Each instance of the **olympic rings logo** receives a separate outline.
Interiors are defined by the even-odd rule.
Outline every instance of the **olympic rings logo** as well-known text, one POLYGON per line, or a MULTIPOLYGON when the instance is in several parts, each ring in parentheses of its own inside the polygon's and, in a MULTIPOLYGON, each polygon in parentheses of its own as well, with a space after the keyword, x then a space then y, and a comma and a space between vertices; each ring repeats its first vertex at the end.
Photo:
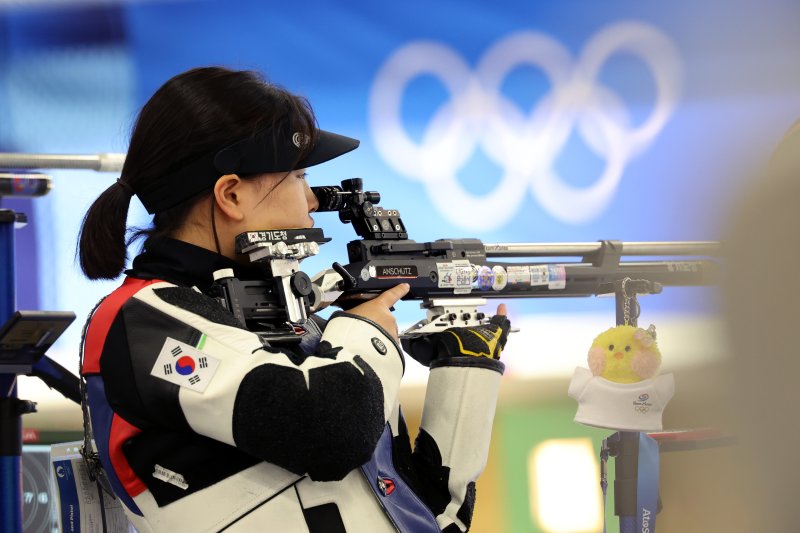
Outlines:
POLYGON ((648 148, 672 115, 679 93, 682 68, 678 52, 667 36, 652 26, 638 22, 622 22, 606 27, 592 37, 574 63, 567 49, 548 35, 531 31, 507 35, 484 53, 473 72, 455 50, 435 41, 417 41, 405 45, 392 54, 377 73, 369 98, 369 121, 377 149, 388 164, 401 174, 424 184, 431 198, 447 198, 437 205, 452 223, 468 229, 496 229, 510 220, 522 206, 528 188, 547 213, 564 222, 578 224, 593 220, 605 210, 617 189, 628 161, 648 148), (597 81, 603 67, 612 55, 625 52, 641 59, 652 72, 656 92, 653 110, 639 126, 630 128, 630 119, 619 96, 597 81), (415 78, 429 74, 442 82, 451 98, 435 111, 419 143, 409 136, 400 119, 405 89, 415 78), (605 159, 605 168, 592 185, 581 188, 563 182, 552 167, 575 126, 589 148, 605 159), (501 95, 501 85, 512 69, 525 65, 541 69, 553 88, 529 114, 501 95), (459 185, 456 175, 478 147, 504 170, 498 186, 486 196, 475 196, 459 185), (476 213, 490 213, 492 217, 475 217, 476 213))
POLYGON ((638 413, 644 414, 648 412, 649 411, 649 407, 640 405, 635 407, 635 411, 640 412, 638 413))

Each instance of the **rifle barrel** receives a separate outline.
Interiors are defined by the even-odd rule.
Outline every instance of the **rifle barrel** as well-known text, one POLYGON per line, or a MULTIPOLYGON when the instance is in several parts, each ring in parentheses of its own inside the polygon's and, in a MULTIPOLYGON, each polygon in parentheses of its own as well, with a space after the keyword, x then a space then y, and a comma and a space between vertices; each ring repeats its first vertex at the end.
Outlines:
MULTIPOLYGON (((599 252, 603 245, 603 241, 595 242, 559 243, 494 243, 485 245, 486 257, 551 257, 584 256, 599 252)), ((673 242, 622 242, 621 255, 628 256, 718 256, 721 252, 721 244, 716 241, 677 241, 673 242)))

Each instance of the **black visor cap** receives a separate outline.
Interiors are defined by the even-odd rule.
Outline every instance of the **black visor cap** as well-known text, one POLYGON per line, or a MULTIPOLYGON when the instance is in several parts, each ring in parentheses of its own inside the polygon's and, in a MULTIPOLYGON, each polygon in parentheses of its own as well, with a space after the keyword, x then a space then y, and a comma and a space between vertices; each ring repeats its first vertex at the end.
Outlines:
POLYGON ((299 161, 293 170, 314 166, 336 158, 357 148, 361 144, 359 140, 334 133, 323 130, 318 130, 317 135, 317 140, 312 150, 306 157, 299 161))
POLYGON ((269 128, 250 138, 244 139, 203 157, 175 172, 164 177, 153 187, 135 191, 147 211, 152 214, 166 210, 214 186, 219 177, 228 174, 257 174, 277 172, 287 172, 320 164, 352 151, 361 143, 356 139, 319 129, 314 147, 299 161, 305 137, 300 133, 292 132, 284 125, 275 128, 269 128))

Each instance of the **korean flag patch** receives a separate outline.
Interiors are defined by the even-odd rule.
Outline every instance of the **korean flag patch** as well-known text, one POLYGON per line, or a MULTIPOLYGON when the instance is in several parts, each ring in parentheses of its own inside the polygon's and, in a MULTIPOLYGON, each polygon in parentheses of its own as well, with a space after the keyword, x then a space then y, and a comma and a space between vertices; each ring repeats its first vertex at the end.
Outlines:
POLYGON ((168 337, 159 354, 154 366, 151 371, 151 375, 175 384, 198 392, 203 393, 213 377, 219 365, 219 360, 204 353, 189 345, 168 337))

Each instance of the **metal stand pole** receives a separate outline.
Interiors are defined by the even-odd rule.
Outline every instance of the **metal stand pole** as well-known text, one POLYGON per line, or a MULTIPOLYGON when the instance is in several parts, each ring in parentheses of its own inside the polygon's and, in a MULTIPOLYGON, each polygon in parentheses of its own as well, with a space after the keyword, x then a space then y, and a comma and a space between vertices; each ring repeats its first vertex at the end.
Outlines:
POLYGON ((21 467, 22 449, 22 415, 36 411, 35 402, 18 399, 17 394, 17 375, 35 375, 69 398, 80 403, 78 380, 62 367, 43 354, 76 317, 73 313, 38 311, 21 311, 17 314, 16 305, 14 257, 14 233, 16 224, 26 222, 26 215, 6 209, 0 209, 0 325, 11 324, 10 329, 3 326, 3 342, 10 336, 13 340, 10 353, 5 344, 0 359, 0 533, 21 533, 23 528, 22 475, 21 467), (36 328, 25 331, 24 323, 22 334, 16 334, 13 326, 21 324, 22 319, 28 324, 36 324, 36 328), (23 346, 17 344, 24 339, 29 343, 23 346), (15 320, 9 321, 13 314, 15 320))
POLYGON ((639 436, 637 432, 621 432, 617 433, 618 439, 611 444, 611 455, 615 457, 614 504, 614 513, 619 518, 620 533, 633 533, 635 529, 635 520, 637 512, 637 507, 639 436))
MULTIPOLYGON (((615 457, 615 478, 614 487, 615 515, 619 516, 620 533, 634 533, 636 529, 636 518, 639 511, 638 493, 640 432, 619 431, 613 439, 609 438, 610 455, 615 457)), ((616 322, 618 326, 627 324, 634 327, 638 326, 639 307, 637 298, 637 294, 651 294, 661 292, 661 285, 645 280, 626 280, 614 282, 616 310, 616 322)))
MULTIPOLYGON (((25 406, 17 397, 16 373, 0 373, 0 532, 15 532, 22 531, 21 462, 22 424, 21 416, 25 406)), ((14 227, 19 215, 11 210, 0 210, 0 324, 5 323, 16 310, 14 259, 14 227)))
MULTIPOLYGON (((35 402, 17 399, 17 374, 31 374, 31 364, 0 364, 0 533, 22 533, 23 518, 21 457, 22 453, 22 415, 35 411, 35 402)), ((0 325, 5 324, 16 311, 15 270, 15 225, 27 222, 26 216, 9 209, 0 209, 0 325)), ((102 154, 91 156, 74 156, 15 154, 0 154, 0 169, 45 168, 88 168, 100 171, 119 172, 124 161, 124 154, 102 154)), ((24 196, 31 197, 45 195, 50 189, 49 177, 41 175, 5 174, 0 177, 0 196, 24 196)), ((61 380, 59 367, 53 377, 57 381, 61 380)), ((43 366, 41 373, 49 374, 54 371, 43 366)), ((62 329, 55 334, 53 340, 61 334, 62 329)), ((74 318, 74 314, 67 324, 74 318)))
MULTIPOLYGON (((639 436, 637 432, 626 432, 618 431, 619 439, 616 443, 616 449, 612 452, 615 457, 614 501, 615 513, 619 518, 620 533, 633 533, 635 529, 635 519, 637 511, 637 486, 638 468, 639 436)), ((625 294, 621 282, 616 282, 615 287, 616 320, 617 326, 626 324, 625 308, 627 296, 629 307, 637 308, 636 294, 625 294)), ((629 325, 637 327, 637 316, 635 314, 626 318, 629 325)))

